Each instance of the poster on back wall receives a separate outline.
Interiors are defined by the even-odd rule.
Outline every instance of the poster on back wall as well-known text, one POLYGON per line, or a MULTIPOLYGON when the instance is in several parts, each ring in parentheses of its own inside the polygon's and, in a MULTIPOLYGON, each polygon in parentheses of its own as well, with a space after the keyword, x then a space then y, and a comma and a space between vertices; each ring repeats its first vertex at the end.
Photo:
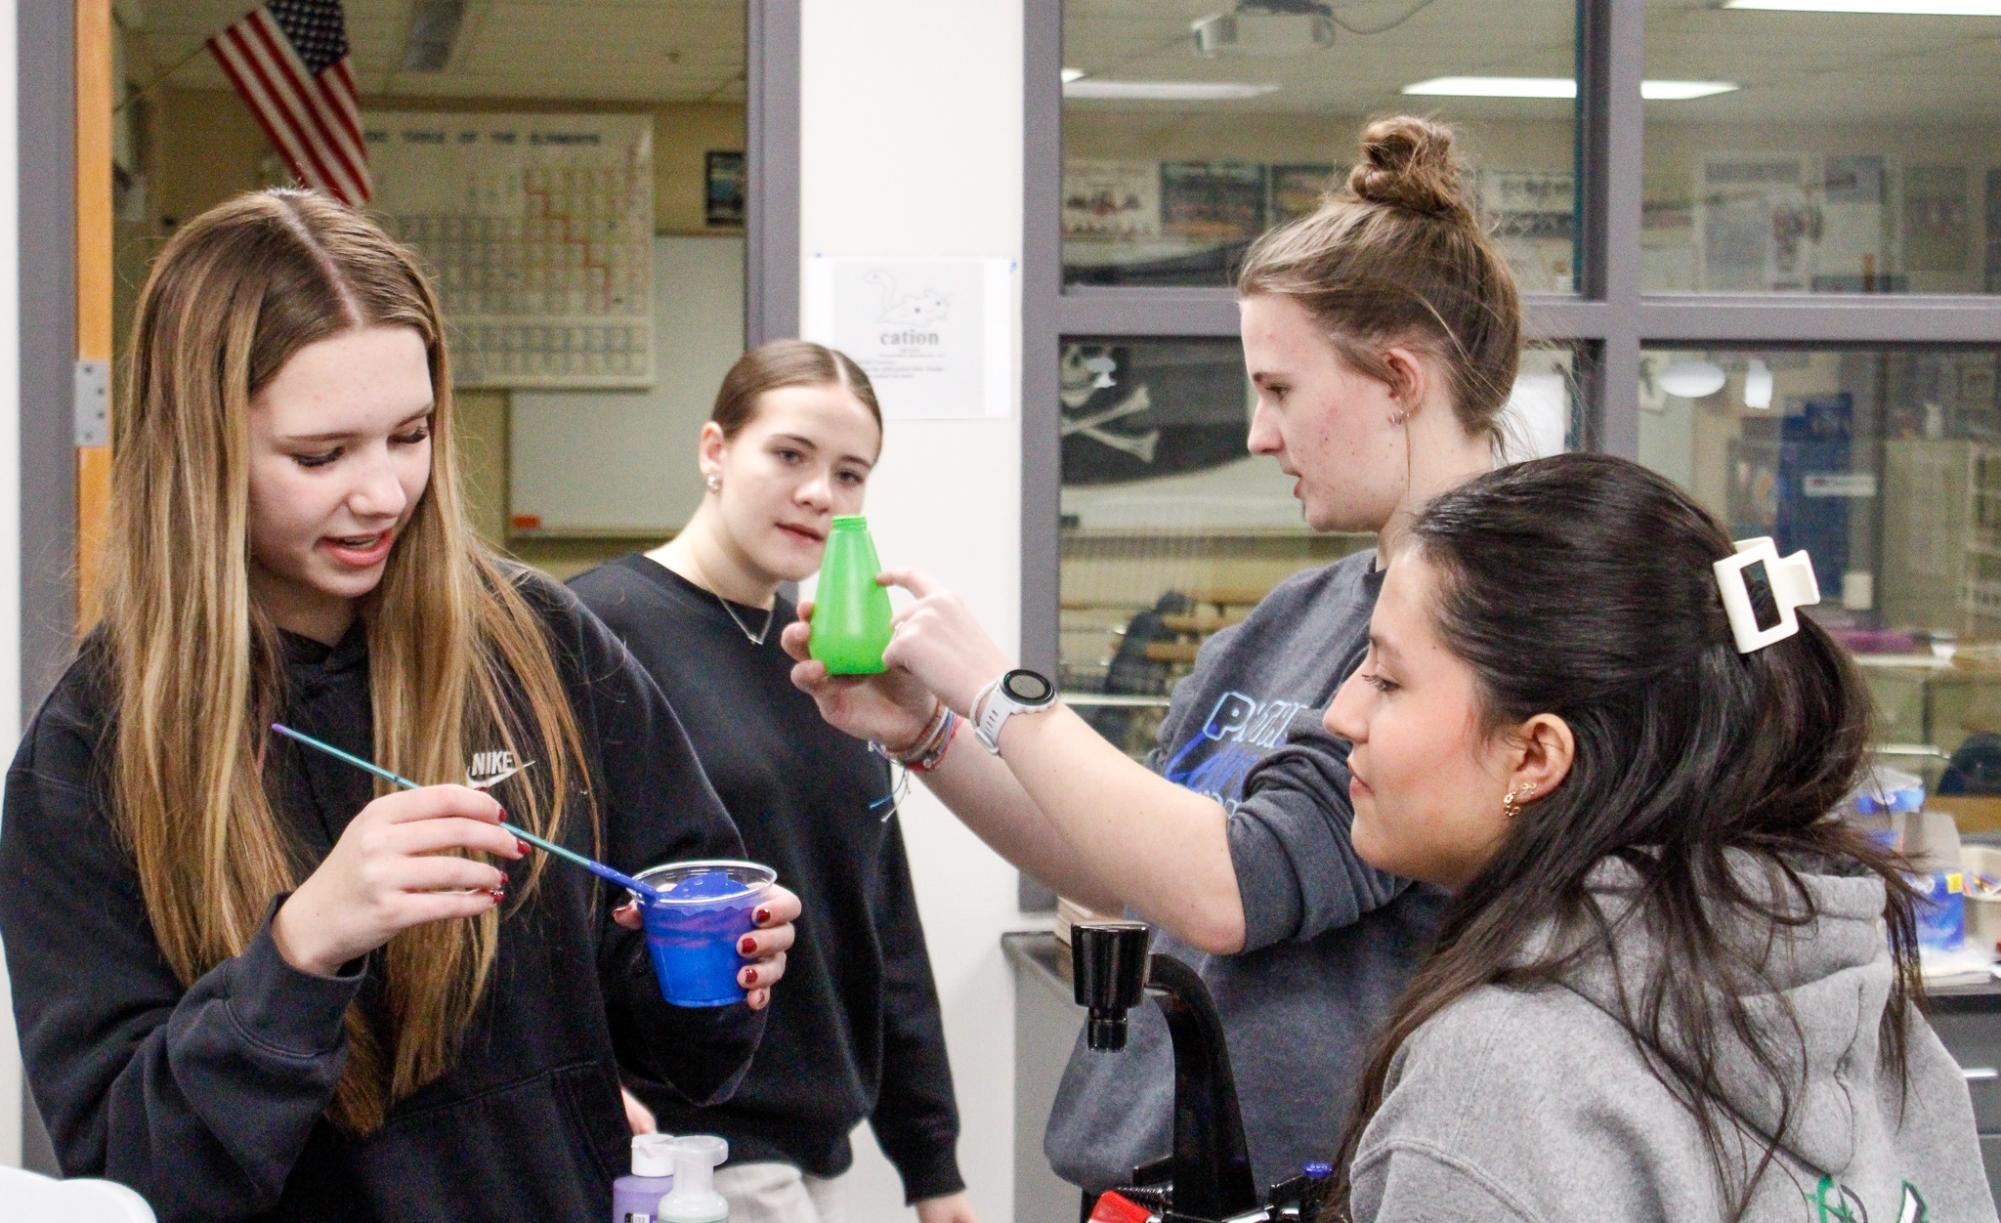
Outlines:
POLYGON ((1889 208, 1890 181, 1885 158, 1879 154, 1830 156, 1823 159, 1821 175, 1822 227, 1813 284, 1816 292, 1879 292, 1887 288, 1887 274, 1899 264, 1895 250, 1896 228, 1889 208))
POLYGON ((1319 163, 1276 164, 1269 167, 1266 224, 1272 227, 1316 211, 1326 194, 1345 187, 1349 166, 1319 163))
POLYGON ((1903 175, 1902 221, 1905 268, 1911 272, 1965 273, 1971 241, 1970 216, 1970 175, 1967 167, 1956 165, 1908 166, 1903 175))
POLYGON ((653 120, 647 115, 372 111, 366 114, 364 136, 377 189, 370 206, 391 232, 424 255, 458 340, 453 373, 459 387, 650 389, 656 376, 653 295, 653 120))
POLYGON ((1216 242, 1254 238, 1263 228, 1267 170, 1263 165, 1235 162, 1164 161, 1159 167, 1162 226, 1167 234, 1197 241, 1216 242))
POLYGON ((1696 193, 1700 233, 1701 288, 1705 291, 1768 292, 1800 291, 1809 289, 1822 222, 1819 205, 1808 193, 1804 159, 1795 155, 1760 153, 1716 153, 1703 158, 1696 193))
POLYGON ((1069 158, 1064 163, 1061 219, 1062 235, 1065 240, 1127 240, 1156 238, 1160 233, 1160 175, 1154 162, 1079 158, 1069 158))

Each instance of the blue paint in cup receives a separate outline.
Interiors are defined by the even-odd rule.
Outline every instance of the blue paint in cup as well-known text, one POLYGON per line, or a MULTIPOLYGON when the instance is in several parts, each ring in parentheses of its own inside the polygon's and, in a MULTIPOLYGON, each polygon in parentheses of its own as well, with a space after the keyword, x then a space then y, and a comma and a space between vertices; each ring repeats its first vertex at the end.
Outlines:
POLYGON ((770 867, 745 861, 713 860, 665 864, 640 873, 636 878, 661 892, 659 900, 639 899, 647 946, 664 1001, 676 1006, 707 1007, 743 1002, 746 992, 736 977, 747 962, 738 949, 739 940, 755 928, 754 913, 777 877, 770 867))

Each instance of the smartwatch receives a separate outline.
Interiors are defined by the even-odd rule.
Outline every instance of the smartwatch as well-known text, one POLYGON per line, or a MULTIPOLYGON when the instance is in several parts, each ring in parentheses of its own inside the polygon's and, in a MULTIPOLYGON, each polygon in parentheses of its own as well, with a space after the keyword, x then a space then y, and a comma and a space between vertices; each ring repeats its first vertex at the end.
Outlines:
POLYGON ((1056 687, 1047 677, 1029 669, 1013 669, 1004 673, 985 688, 973 705, 978 718, 974 725, 975 736, 987 750, 996 756, 1000 755, 999 734, 1007 718, 1018 713, 1038 713, 1050 707, 1056 700, 1056 687))

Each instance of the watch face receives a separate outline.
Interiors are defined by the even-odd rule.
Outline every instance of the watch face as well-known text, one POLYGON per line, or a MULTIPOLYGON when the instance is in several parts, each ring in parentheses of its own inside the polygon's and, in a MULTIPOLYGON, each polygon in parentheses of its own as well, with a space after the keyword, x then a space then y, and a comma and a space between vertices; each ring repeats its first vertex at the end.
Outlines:
POLYGON ((1044 703, 1052 699, 1054 692, 1052 683, 1040 674, 1029 670, 1017 669, 1007 673, 1002 682, 1002 687, 1009 697, 1018 703, 1032 705, 1044 703))

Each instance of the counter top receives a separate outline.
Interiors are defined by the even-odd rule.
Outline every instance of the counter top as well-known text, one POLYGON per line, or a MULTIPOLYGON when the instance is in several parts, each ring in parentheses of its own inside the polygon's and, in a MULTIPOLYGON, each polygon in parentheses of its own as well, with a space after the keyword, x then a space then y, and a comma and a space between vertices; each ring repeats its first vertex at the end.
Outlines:
POLYGON ((1954 985, 1941 985, 1927 990, 1928 1010, 1937 1013, 2001 1013, 2001 983, 1991 979, 1984 982, 1954 985))
POLYGON ((1065 1003, 1075 1005, 1071 979, 1069 950, 1051 930, 1006 932, 1001 937, 1004 957, 1020 971, 1022 977, 1045 989, 1065 1003))

